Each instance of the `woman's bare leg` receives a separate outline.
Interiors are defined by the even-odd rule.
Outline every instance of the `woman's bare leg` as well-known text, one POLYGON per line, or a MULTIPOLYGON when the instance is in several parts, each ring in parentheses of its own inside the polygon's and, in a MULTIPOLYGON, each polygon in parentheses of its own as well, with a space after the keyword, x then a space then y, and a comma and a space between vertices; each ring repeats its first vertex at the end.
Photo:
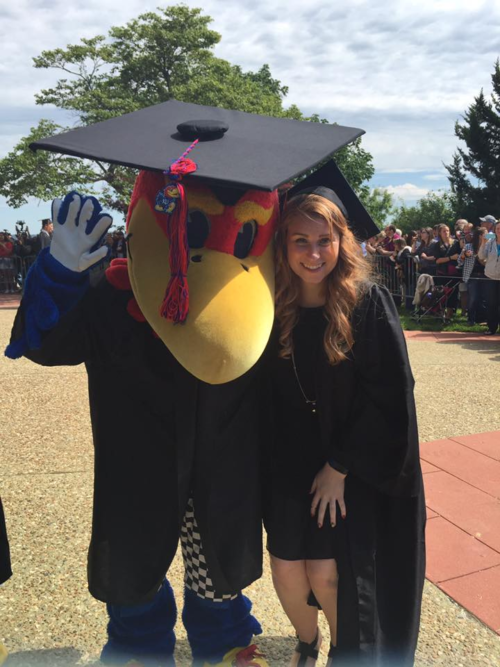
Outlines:
POLYGON ((334 647, 337 643, 337 612, 338 574, 336 561, 332 559, 326 559, 322 560, 306 560, 306 571, 309 584, 328 621, 331 635, 331 642, 334 647))
MULTIPOLYGON (((318 631, 318 609, 307 604, 311 589, 306 570, 306 561, 287 561, 271 556, 271 567, 274 587, 283 608, 294 628, 300 640, 306 643, 312 643, 316 638, 318 631)), ((295 665, 298 661, 298 654, 295 654, 291 664, 295 665)), ((308 658, 307 665, 315 665, 314 660, 308 658)), ((320 645, 321 639, 318 634, 317 649, 320 645)))

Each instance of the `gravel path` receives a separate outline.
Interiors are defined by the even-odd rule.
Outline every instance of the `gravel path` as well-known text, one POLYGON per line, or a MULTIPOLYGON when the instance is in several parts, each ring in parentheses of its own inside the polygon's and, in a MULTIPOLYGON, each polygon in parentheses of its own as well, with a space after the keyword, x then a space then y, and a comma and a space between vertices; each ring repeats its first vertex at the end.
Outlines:
MULTIPOLYGON (((0 591, 0 638, 12 652, 7 667, 51 666, 60 667, 94 663, 105 638, 106 615, 104 605, 91 598, 86 589, 86 552, 89 540, 92 499, 92 453, 86 375, 83 367, 54 369, 40 368, 25 360, 13 362, 1 356, 0 361, 1 403, 3 416, 0 473, 0 492, 6 509, 15 575, 0 591)), ((500 395, 500 343, 496 341, 473 343, 443 343, 410 341, 409 348, 415 376, 421 441, 500 429, 500 403, 490 398, 500 395)), ((500 664, 500 638, 431 584, 426 581, 417 666, 496 667, 500 664)), ((268 566, 264 574, 248 591, 266 633, 259 643, 272 665, 286 665, 294 645, 294 638, 273 591, 268 566)), ((5 348, 15 311, 0 311, 0 347, 5 348)), ((190 656, 182 624, 177 625, 179 665, 190 665, 190 656)), ((182 563, 178 554, 169 575, 180 601, 182 597, 182 563)))

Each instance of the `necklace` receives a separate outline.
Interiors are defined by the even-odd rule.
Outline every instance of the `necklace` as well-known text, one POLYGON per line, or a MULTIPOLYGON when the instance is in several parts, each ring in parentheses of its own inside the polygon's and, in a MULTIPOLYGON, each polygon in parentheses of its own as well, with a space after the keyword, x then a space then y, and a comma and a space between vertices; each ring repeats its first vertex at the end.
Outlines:
POLYGON ((304 399, 305 403, 311 407, 312 413, 317 414, 317 399, 309 399, 306 395, 302 386, 297 372, 294 354, 293 350, 291 355, 293 368, 297 383, 302 394, 304 399))

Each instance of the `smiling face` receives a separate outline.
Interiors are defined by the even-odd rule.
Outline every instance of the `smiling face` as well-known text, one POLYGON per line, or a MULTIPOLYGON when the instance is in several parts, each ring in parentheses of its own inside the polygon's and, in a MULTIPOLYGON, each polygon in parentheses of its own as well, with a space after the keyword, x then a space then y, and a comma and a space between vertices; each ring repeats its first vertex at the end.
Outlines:
POLYGON ((303 216, 294 219, 289 223, 287 238, 287 255, 290 268, 305 284, 322 285, 328 276, 334 269, 338 262, 340 241, 338 232, 332 228, 323 218, 317 217, 311 218, 303 216))

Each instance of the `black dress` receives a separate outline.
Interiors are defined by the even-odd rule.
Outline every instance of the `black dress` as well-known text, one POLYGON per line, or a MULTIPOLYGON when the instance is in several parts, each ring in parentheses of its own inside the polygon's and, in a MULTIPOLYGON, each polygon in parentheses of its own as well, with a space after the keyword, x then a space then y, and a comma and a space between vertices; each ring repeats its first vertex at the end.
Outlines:
POLYGON ((335 558, 335 528, 332 527, 328 510, 322 528, 318 527, 316 516, 312 517, 310 512, 312 497, 310 490, 314 479, 325 463, 320 431, 319 414, 315 405, 305 402, 317 398, 316 369, 319 359, 324 357, 323 338, 326 322, 322 308, 303 308, 300 312, 300 319, 293 332, 296 373, 291 359, 282 359, 274 354, 271 369, 274 421, 274 436, 273 451, 267 498, 265 502, 265 522, 268 538, 267 548, 272 555, 285 560, 320 559, 335 558))
MULTIPOLYGON (((346 520, 338 519, 336 529, 324 528, 319 533, 331 537, 331 554, 335 555, 339 575, 337 646, 338 664, 408 667, 413 664, 418 634, 425 569, 425 506, 419 457, 418 436, 413 391, 414 385, 404 337, 392 297, 385 288, 370 284, 353 315, 354 345, 346 360, 332 367, 319 352, 308 364, 314 368, 315 394, 300 351, 296 349, 297 370, 307 397, 317 398, 317 426, 304 409, 291 362, 278 360, 278 335, 273 335, 266 361, 274 392, 272 403, 277 434, 269 463, 270 477, 267 481, 266 526, 270 532, 269 549, 274 555, 286 557, 291 530, 287 530, 288 512, 296 527, 299 545, 310 539, 292 508, 295 490, 302 489, 305 507, 310 503, 309 478, 327 461, 332 459, 349 470, 345 483, 346 520)), ((305 336, 306 355, 319 346, 321 317, 313 311, 302 315, 296 334, 305 336)))

